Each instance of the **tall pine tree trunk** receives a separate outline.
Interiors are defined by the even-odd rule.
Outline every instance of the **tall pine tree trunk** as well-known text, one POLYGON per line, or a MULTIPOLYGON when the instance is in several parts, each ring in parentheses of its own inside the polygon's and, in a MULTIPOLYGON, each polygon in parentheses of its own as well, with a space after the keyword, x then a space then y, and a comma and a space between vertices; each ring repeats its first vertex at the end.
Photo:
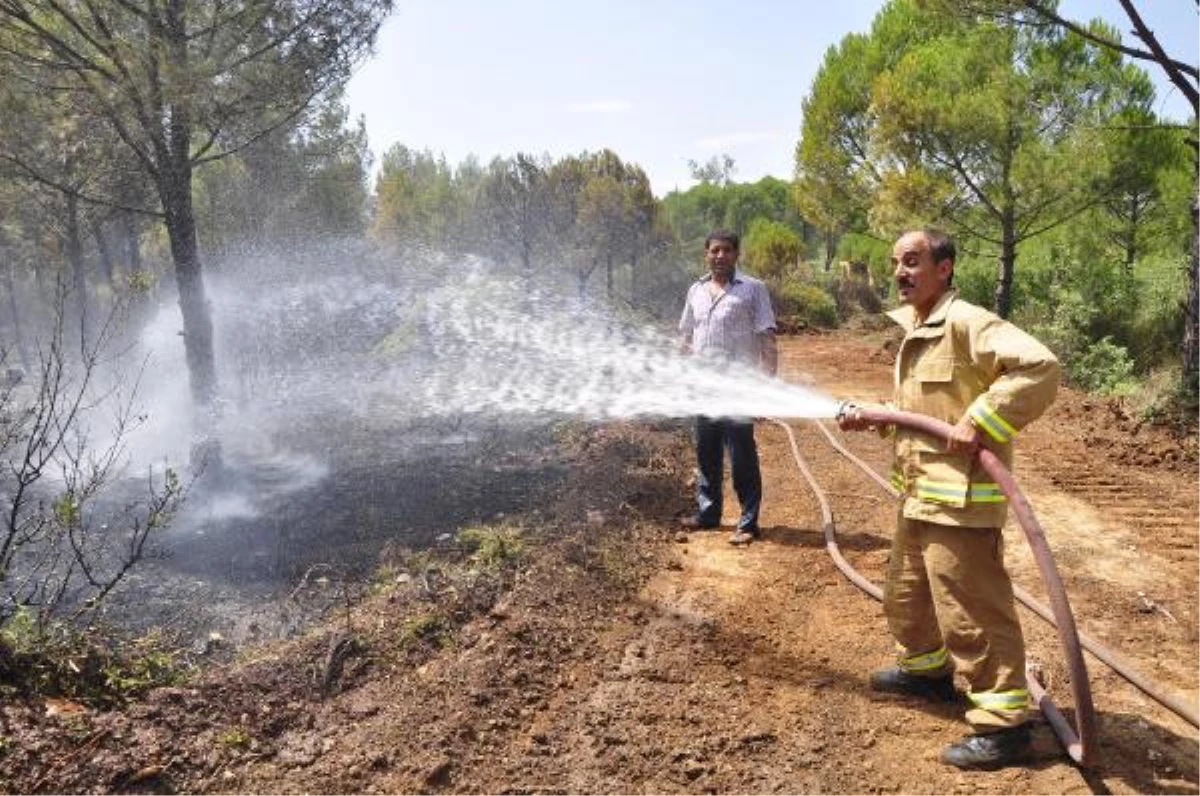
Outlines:
POLYGON ((1193 193, 1191 204, 1191 237, 1189 249, 1188 276, 1188 291, 1185 307, 1185 319, 1182 344, 1183 385, 1189 396, 1196 397, 1200 392, 1200 361, 1200 277, 1200 250, 1198 250, 1198 235, 1200 235, 1200 197, 1193 193))
MULTIPOLYGON (((212 321, 204 287, 192 201, 191 120, 187 97, 166 106, 166 136, 156 142, 159 164, 157 179, 175 270, 179 304, 182 314, 185 351, 190 377, 190 386, 198 417, 215 420, 217 389, 212 321)), ((168 0, 164 6, 165 38, 169 50, 168 61, 183 75, 189 71, 185 16, 188 8, 185 0, 168 0)), ((212 426, 199 430, 202 445, 212 444, 212 426)))
POLYGON ((1011 311, 1012 297, 1012 289, 1015 272, 1015 261, 1017 256, 1016 245, 1015 223, 1011 208, 1006 208, 1002 217, 1002 240, 997 283, 994 295, 994 311, 1002 318, 1007 319, 1011 311))
POLYGON ((203 283, 191 197, 190 165, 184 164, 178 171, 163 175, 161 187, 167 231, 175 270, 179 304, 183 320, 184 345, 193 399, 199 410, 209 410, 213 407, 217 393, 212 321, 203 283))
POLYGON ((88 340, 89 324, 88 302, 89 298, 87 286, 86 269, 84 261, 78 197, 73 194, 68 194, 66 200, 66 258, 71 278, 72 290, 75 295, 76 312, 82 341, 88 340))
POLYGON ((20 311, 20 302, 17 295, 17 289, 14 258, 5 249, 3 245, 2 227, 0 230, 0 255, 3 259, 2 271, 5 289, 8 299, 8 308, 11 319, 13 334, 13 342, 23 370, 28 374, 32 372, 32 359, 25 343, 20 311))
POLYGON ((115 282, 115 267, 110 243, 102 222, 96 218, 92 218, 89 225, 92 236, 95 241, 102 270, 106 281, 115 294, 117 286, 115 282))

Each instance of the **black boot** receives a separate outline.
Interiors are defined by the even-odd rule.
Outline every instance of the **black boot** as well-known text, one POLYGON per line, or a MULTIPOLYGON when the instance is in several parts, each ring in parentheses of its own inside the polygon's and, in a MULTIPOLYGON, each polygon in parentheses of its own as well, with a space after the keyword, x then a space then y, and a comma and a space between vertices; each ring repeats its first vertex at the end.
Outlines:
POLYGON ((898 667, 894 667, 873 672, 870 676, 869 681, 872 690, 920 697, 937 702, 955 702, 958 697, 953 681, 953 676, 949 674, 931 677, 915 675, 898 667))
POLYGON ((1029 726, 1025 724, 989 733, 968 735, 948 746, 941 752, 941 761, 959 768, 992 770, 1011 765, 1020 764, 1029 761, 1031 749, 1031 736, 1029 726))

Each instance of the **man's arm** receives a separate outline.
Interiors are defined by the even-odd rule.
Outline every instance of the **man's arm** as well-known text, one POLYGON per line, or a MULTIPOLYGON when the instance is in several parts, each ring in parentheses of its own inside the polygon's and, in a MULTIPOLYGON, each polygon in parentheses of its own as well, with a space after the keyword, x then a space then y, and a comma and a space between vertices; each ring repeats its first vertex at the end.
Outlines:
POLYGON ((1011 442, 1018 432, 1044 412, 1054 400, 1061 376, 1060 364, 1050 350, 1030 335, 1007 321, 990 317, 986 322, 971 325, 971 343, 976 364, 986 372, 998 374, 988 389, 971 403, 959 425, 969 423, 999 443, 1011 442))
POLYGON ((760 367, 767 375, 776 376, 778 368, 778 348, 775 329, 768 329, 767 331, 757 334, 756 337, 759 344, 759 359, 760 367))
POLYGON ((680 335, 679 353, 685 355, 693 354, 692 342, 695 323, 695 318, 692 309, 692 296, 695 284, 688 291, 685 300, 684 306, 678 328, 680 335))
POLYGON ((762 329, 755 334, 758 345, 760 369, 770 376, 776 376, 778 368, 778 350, 775 327, 776 319, 771 304, 769 293, 765 285, 761 282, 756 282, 755 301, 755 329, 762 329))

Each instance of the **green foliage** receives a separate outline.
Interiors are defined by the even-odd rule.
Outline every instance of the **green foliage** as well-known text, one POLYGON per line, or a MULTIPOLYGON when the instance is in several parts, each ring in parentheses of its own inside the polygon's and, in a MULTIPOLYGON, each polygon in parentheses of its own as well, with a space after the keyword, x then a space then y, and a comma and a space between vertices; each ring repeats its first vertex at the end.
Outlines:
POLYGON ((395 243, 419 243, 435 246, 443 246, 455 231, 465 198, 456 190, 454 174, 443 156, 436 156, 428 150, 418 152, 396 143, 384 154, 380 173, 376 181, 377 202, 372 232, 377 239, 395 243))
POLYGON ((494 570, 513 565, 521 559, 525 549, 522 529, 515 526, 502 525, 498 526, 474 526, 460 529, 456 535, 456 541, 471 551, 473 560, 485 570, 494 570))
POLYGON ((966 300, 983 307, 991 307, 993 300, 996 269, 995 262, 975 257, 960 257, 956 263, 954 271, 953 284, 959 295, 966 300))
POLYGON ((252 737, 247 729, 239 725, 235 725, 227 728, 218 735, 217 740, 222 746, 239 749, 244 749, 249 747, 252 741, 252 737))
POLYGON ((58 523, 65 527, 73 527, 78 525, 81 517, 80 503, 72 493, 68 492, 52 503, 52 511, 58 523))
POLYGON ((784 224, 765 218, 758 218, 752 222, 747 233, 742 241, 740 262, 751 272, 764 278, 777 280, 796 267, 803 253, 804 245, 799 235, 784 224))
POLYGON ((21 606, 0 627, 0 689, 10 689, 25 696, 65 697, 103 706, 119 705, 152 688, 179 682, 188 675, 188 667, 179 650, 157 630, 137 638, 124 640, 90 630, 80 630, 60 621, 42 622, 34 611, 21 606))
POLYGON ((1130 403, 1137 415, 1146 422, 1175 426, 1186 433, 1194 433, 1198 409, 1196 397, 1185 388, 1181 370, 1178 365, 1154 370, 1130 397, 1130 403))
POLYGON ((804 219, 800 216, 789 184, 774 177, 765 177, 757 182, 717 184, 712 182, 703 182, 685 191, 672 191, 662 201, 662 215, 681 244, 686 257, 694 262, 702 259, 703 239, 715 228, 733 229, 748 237, 752 225, 759 220, 776 222, 793 231, 807 247, 805 235, 810 231, 804 219))
POLYGON ((0 627, 0 645, 4 646, 10 654, 21 655, 27 654, 36 648, 42 635, 36 621, 36 613, 25 606, 19 606, 0 627))
POLYGON ((894 270, 891 260, 893 242, 874 236, 858 233, 847 233, 839 239, 836 251, 836 255, 839 260, 855 263, 865 263, 877 288, 881 295, 886 295, 889 287, 892 283, 894 270))
POLYGON ((444 617, 436 613, 430 613, 407 618, 404 622, 397 643, 401 649, 406 649, 418 644, 427 644, 439 649, 446 647, 450 642, 451 638, 452 626, 444 617))
POLYGON ((234 251, 250 242, 285 239, 290 242, 311 235, 360 235, 366 230, 369 201, 367 179, 371 156, 362 120, 352 124, 348 107, 340 92, 326 92, 293 124, 287 125, 258 140, 245 149, 198 170, 193 181, 193 203, 199 235, 207 249, 218 252, 234 251))
POLYGON ((884 5, 874 20, 869 34, 849 34, 827 51, 809 94, 803 101, 801 138, 796 150, 796 199, 804 215, 822 230, 837 234, 847 230, 864 228, 883 173, 886 154, 878 152, 876 134, 881 117, 873 89, 880 77, 895 67, 909 51, 954 29, 957 24, 951 15, 922 13, 917 4, 906 0, 894 0, 884 5))
POLYGON ((1071 358, 1066 364, 1069 380, 1087 391, 1107 395, 1129 394, 1136 386, 1132 380, 1133 370, 1133 363, 1124 347, 1115 345, 1108 336, 1088 345, 1071 358))
POLYGON ((688 160, 689 171, 693 179, 703 183, 710 183, 722 186, 730 183, 733 174, 736 170, 735 162, 733 158, 727 154, 712 156, 709 160, 702 164, 693 159, 688 160))
POLYGON ((865 281, 851 276, 843 276, 834 280, 832 285, 838 316, 844 319, 859 311, 871 314, 877 314, 884 308, 878 292, 865 281))
POLYGON ((184 672, 179 650, 171 647, 159 632, 152 631, 147 635, 134 640, 123 650, 121 657, 107 659, 101 667, 105 687, 108 692, 126 697, 142 693, 152 688, 175 683, 182 679, 184 672))
POLYGON ((1179 353, 1178 342, 1183 336, 1185 319, 1181 308, 1187 293, 1186 264, 1182 255, 1177 257, 1165 256, 1150 256, 1139 261, 1136 277, 1137 310, 1130 325, 1130 335, 1126 343, 1135 356, 1140 372, 1149 372, 1168 362, 1175 366, 1179 353))
MULTIPOLYGON (((1097 243, 1086 257, 1077 246, 1070 261, 1096 276, 1106 268, 1109 287, 1121 285, 1110 268, 1123 263, 1127 270, 1174 231, 1176 241, 1186 240, 1182 214, 1195 179, 1172 131, 1155 129, 1150 82, 1143 71, 1122 61, 1119 51, 1094 44, 1058 25, 1017 25, 1004 14, 979 13, 950 2, 894 0, 883 6, 868 35, 853 34, 829 51, 804 105, 804 125, 797 153, 797 201, 821 228, 837 232, 867 226, 888 241, 903 229, 934 223, 948 228, 958 239, 960 252, 973 252, 988 263, 960 264, 960 289, 969 299, 1007 314, 1024 300, 1046 304, 1051 278, 1031 283, 1029 274, 1046 275, 1045 271, 1027 269, 1036 241, 1077 224, 1097 243), (1179 201, 1162 202, 1169 191, 1179 201), (1177 190, 1190 179, 1191 189, 1177 190)), ((1092 340, 1111 332, 1117 344, 1127 340, 1128 311, 1091 317, 1092 340)), ((1094 22, 1096 34, 1117 41, 1117 32, 1094 22)), ((1077 282, 1071 286, 1090 298, 1101 293, 1077 282)))
POLYGON ((796 316, 809 325, 825 328, 836 328, 839 323, 837 306, 833 297, 816 285, 804 282, 788 280, 779 285, 776 292, 780 316, 796 316))

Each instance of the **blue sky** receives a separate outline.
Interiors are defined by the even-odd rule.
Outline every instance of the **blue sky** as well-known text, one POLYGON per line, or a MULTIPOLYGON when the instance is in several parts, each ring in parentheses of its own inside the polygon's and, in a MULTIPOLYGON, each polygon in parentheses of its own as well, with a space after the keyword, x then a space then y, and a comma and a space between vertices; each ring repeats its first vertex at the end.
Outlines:
MULTIPOLYGON (((373 57, 358 68, 347 92, 353 117, 364 116, 375 161, 394 143, 443 154, 454 165, 473 152, 483 162, 522 151, 559 157, 607 147, 646 170, 657 196, 692 185, 687 164, 727 153, 735 160, 734 180, 749 181, 769 174, 789 179, 801 120, 801 104, 828 48, 848 33, 868 30, 882 0, 744 0, 734 3, 711 0, 396 0, 396 10, 382 28, 373 57)), ((1199 32, 1195 0, 1138 0, 1140 10, 1172 54, 1196 62, 1199 32)), ((1060 6, 1075 18, 1099 15, 1129 27, 1116 0, 1066 0, 1060 6)), ((1159 112, 1183 120, 1187 115, 1187 104, 1149 69, 1159 88, 1159 112)))

